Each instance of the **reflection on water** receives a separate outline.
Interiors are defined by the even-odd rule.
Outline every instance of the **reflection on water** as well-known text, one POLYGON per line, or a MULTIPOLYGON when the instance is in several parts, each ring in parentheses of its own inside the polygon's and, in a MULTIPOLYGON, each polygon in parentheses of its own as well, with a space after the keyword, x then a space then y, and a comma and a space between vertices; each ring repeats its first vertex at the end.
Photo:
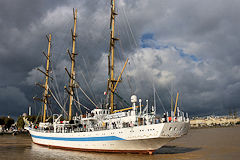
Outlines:
POLYGON ((142 155, 137 154, 133 154, 105 153, 98 153, 88 152, 70 151, 58 149, 51 149, 34 144, 32 144, 31 155, 31 156, 35 156, 36 158, 53 159, 67 159, 65 158, 74 159, 85 159, 112 160, 121 160, 125 159, 134 160, 136 159, 141 160, 150 159, 169 158, 175 158, 179 156, 174 155, 172 154, 185 153, 191 152, 198 149, 199 148, 176 147, 178 146, 165 146, 162 148, 156 151, 154 155, 150 155, 140 154, 142 155))
POLYGON ((229 128, 223 128, 201 129, 196 129, 190 130, 189 134, 181 138, 175 140, 171 142, 167 145, 157 150, 154 155, 125 154, 113 153, 96 153, 90 152, 70 151, 58 149, 52 149, 47 147, 43 147, 32 143, 30 136, 0 136, 0 159, 17 159, 21 160, 26 159, 43 160, 41 159, 52 160, 61 160, 65 159, 82 160, 94 159, 99 160, 120 160, 127 159, 131 160, 160 159, 166 160, 173 159, 234 159, 238 159, 240 155, 240 136, 239 138, 240 131, 240 127, 233 127, 229 128))
POLYGON ((163 146, 163 147, 159 149, 156 151, 155 150, 155 154, 175 154, 182 153, 186 153, 194 151, 201 149, 202 148, 198 148, 190 147, 192 148, 188 147, 184 147, 172 146, 163 146))

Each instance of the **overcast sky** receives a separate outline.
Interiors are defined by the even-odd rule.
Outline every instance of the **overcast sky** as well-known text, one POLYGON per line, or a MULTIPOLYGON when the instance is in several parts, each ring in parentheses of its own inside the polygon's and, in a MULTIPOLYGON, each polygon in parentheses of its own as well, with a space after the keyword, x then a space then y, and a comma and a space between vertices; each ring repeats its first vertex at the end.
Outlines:
MULTIPOLYGON (((121 37, 116 47, 116 79, 125 61, 129 57, 129 62, 123 75, 123 81, 119 86, 118 93, 129 102, 131 94, 135 94, 144 100, 148 99, 153 102, 153 83, 158 94, 157 103, 159 113, 163 111, 163 107, 168 110, 170 109, 170 93, 173 93, 174 100, 178 90, 180 94, 180 107, 191 115, 228 114, 230 110, 240 111, 240 31, 240 0, 204 0, 200 1, 194 0, 117 0, 117 13, 116 36, 121 37)), ((77 76, 82 87, 93 100, 98 103, 105 98, 103 94, 106 90, 107 68, 107 59, 109 43, 110 0, 70 0, 66 1, 52 0, 33 1, 29 0, 1 0, 0 6, 0 115, 9 115, 17 116, 27 111, 27 107, 31 104, 36 114, 42 106, 39 102, 33 102, 32 97, 36 95, 41 96, 41 88, 35 87, 34 82, 43 82, 43 75, 35 69, 39 68, 45 69, 45 58, 41 51, 47 52, 47 42, 45 34, 52 33, 52 63, 54 78, 55 90, 64 91, 63 87, 69 81, 64 69, 65 65, 69 69, 70 60, 66 52, 67 48, 71 48, 71 29, 73 25, 72 8, 78 8, 77 31, 78 38, 76 46, 78 55, 76 60, 77 76)), ((80 95, 80 102, 93 108, 92 104, 80 95)), ((59 98, 64 97, 63 93, 59 98)))

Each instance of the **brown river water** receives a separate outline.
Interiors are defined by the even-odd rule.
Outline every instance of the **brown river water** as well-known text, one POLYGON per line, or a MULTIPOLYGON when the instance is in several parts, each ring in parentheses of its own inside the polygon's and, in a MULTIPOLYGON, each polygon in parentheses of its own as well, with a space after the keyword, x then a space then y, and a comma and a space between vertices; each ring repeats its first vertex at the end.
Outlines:
POLYGON ((155 151, 153 155, 129 154, 107 153, 94 153, 90 152, 70 151, 58 149, 51 149, 47 147, 43 147, 32 143, 30 136, 24 135, 10 136, 12 135, 4 135, 0 136, 0 160, 6 160, 4 159, 15 160, 62 160, 66 159, 79 160, 126 160, 154 160, 158 159, 165 160, 173 160, 175 159, 180 160, 184 159, 195 160, 240 160, 240 125, 235 127, 219 128, 191 129, 188 134, 169 143, 165 146, 155 151))

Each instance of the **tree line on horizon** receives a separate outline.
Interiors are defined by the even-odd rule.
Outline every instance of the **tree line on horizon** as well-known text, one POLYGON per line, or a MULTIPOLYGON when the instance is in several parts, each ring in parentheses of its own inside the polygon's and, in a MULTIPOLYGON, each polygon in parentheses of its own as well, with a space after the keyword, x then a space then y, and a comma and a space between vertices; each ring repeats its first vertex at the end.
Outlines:
POLYGON ((0 125, 4 126, 5 129, 9 129, 15 122, 13 118, 2 116, 4 117, 0 117, 0 125))

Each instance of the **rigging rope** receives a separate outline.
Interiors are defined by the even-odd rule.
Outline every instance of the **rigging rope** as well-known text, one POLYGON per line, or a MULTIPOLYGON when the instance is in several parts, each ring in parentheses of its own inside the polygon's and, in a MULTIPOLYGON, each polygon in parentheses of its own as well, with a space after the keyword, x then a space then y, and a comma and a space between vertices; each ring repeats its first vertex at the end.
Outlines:
POLYGON ((135 46, 137 49, 138 45, 137 44, 134 36, 130 25, 127 17, 125 11, 124 7, 122 7, 124 15, 126 19, 127 24, 130 30, 130 32, 134 41, 135 46))
POLYGON ((89 97, 88 95, 87 97, 87 95, 84 91, 80 86, 80 84, 76 81, 74 82, 77 82, 78 87, 82 92, 88 99, 97 109, 98 107, 89 97))
POLYGON ((92 96, 94 100, 95 101, 96 101, 95 96, 93 92, 86 79, 82 71, 80 71, 82 76, 83 76, 83 78, 87 86, 90 91, 90 93, 92 96))
POLYGON ((85 109, 90 110, 90 109, 85 106, 78 101, 74 99, 73 98, 74 101, 85 108, 85 109))
POLYGON ((48 88, 50 93, 53 97, 56 102, 60 107, 65 114, 68 115, 67 113, 58 101, 54 95, 49 87, 48 88))
POLYGON ((131 104, 130 104, 123 98, 117 93, 117 92, 116 90, 115 95, 121 99, 119 100, 121 100, 126 104, 129 106, 131 106, 131 104))
POLYGON ((158 94, 157 90, 156 92, 155 92, 158 98, 158 99, 160 102, 165 113, 166 111, 166 110, 160 97, 158 94))
MULTIPOLYGON (((130 82, 128 74, 126 74, 126 78, 128 83, 129 89, 130 87, 131 94, 133 94, 133 90, 130 82)), ((119 41, 120 47, 122 51, 121 52, 125 58, 124 53, 124 51, 122 46, 121 39, 119 41)), ((127 71, 129 70, 127 69, 126 69, 127 71)))
POLYGON ((59 86, 58 84, 56 75, 54 70, 52 66, 52 63, 50 63, 53 77, 53 82, 56 82, 52 84, 56 84, 54 85, 56 86, 52 85, 53 87, 53 89, 58 99, 61 100, 62 98, 60 93, 59 86))
POLYGON ((173 103, 175 103, 175 99, 173 97, 173 91, 172 86, 170 91, 170 88, 169 87, 167 88, 170 95, 170 97, 168 97, 171 103, 171 96, 173 100, 173 103))
MULTIPOLYGON (((75 89, 77 101, 80 101, 79 98, 78 94, 77 89, 75 89)), ((81 114, 82 114, 82 112, 79 104, 76 106, 78 106, 81 114)))
MULTIPOLYGON (((127 39, 129 40, 130 48, 136 50, 137 47, 138 49, 138 45, 137 43, 134 35, 130 24, 127 17, 124 7, 121 7, 121 11, 124 13, 122 14, 123 22, 126 24, 124 25, 123 25, 125 32, 122 33, 126 33, 128 38, 127 39), (130 44, 132 44, 130 40, 131 39, 133 39, 135 47, 134 47, 130 44), (127 28, 129 29, 126 29, 127 28)), ((132 64, 134 65, 132 65, 135 70, 137 69, 135 68, 137 68, 134 60, 133 57, 129 57, 130 61, 129 60, 129 65, 131 61, 132 64)), ((134 81, 131 83, 134 85, 135 89, 136 87, 136 83, 133 83, 136 82, 137 82, 135 78, 137 77, 134 76, 132 77, 134 81)), ((132 94, 134 94, 134 90, 137 90, 132 88, 134 87, 130 85, 130 86, 132 94)), ((123 45, 121 39, 120 42, 121 48, 124 48, 122 47, 123 45)), ((127 74, 127 76, 129 83, 130 84, 131 84, 130 79, 129 81, 129 77, 127 74)), ((129 68, 126 69, 129 70, 130 70, 130 66, 129 68)), ((119 17, 121 17, 120 15, 119 17)))
MULTIPOLYGON (((64 112, 65 109, 66 111, 66 105, 68 101, 69 97, 70 96, 66 96, 66 98, 63 98, 66 100, 63 105, 63 110, 64 108, 63 112, 64 112)), ((63 118, 65 118, 69 115, 67 115, 63 118)), ((65 95, 68 95, 66 94, 65 93, 64 91, 64 94, 65 95)), ((63 113, 63 114, 64 114, 65 113, 63 113)))

